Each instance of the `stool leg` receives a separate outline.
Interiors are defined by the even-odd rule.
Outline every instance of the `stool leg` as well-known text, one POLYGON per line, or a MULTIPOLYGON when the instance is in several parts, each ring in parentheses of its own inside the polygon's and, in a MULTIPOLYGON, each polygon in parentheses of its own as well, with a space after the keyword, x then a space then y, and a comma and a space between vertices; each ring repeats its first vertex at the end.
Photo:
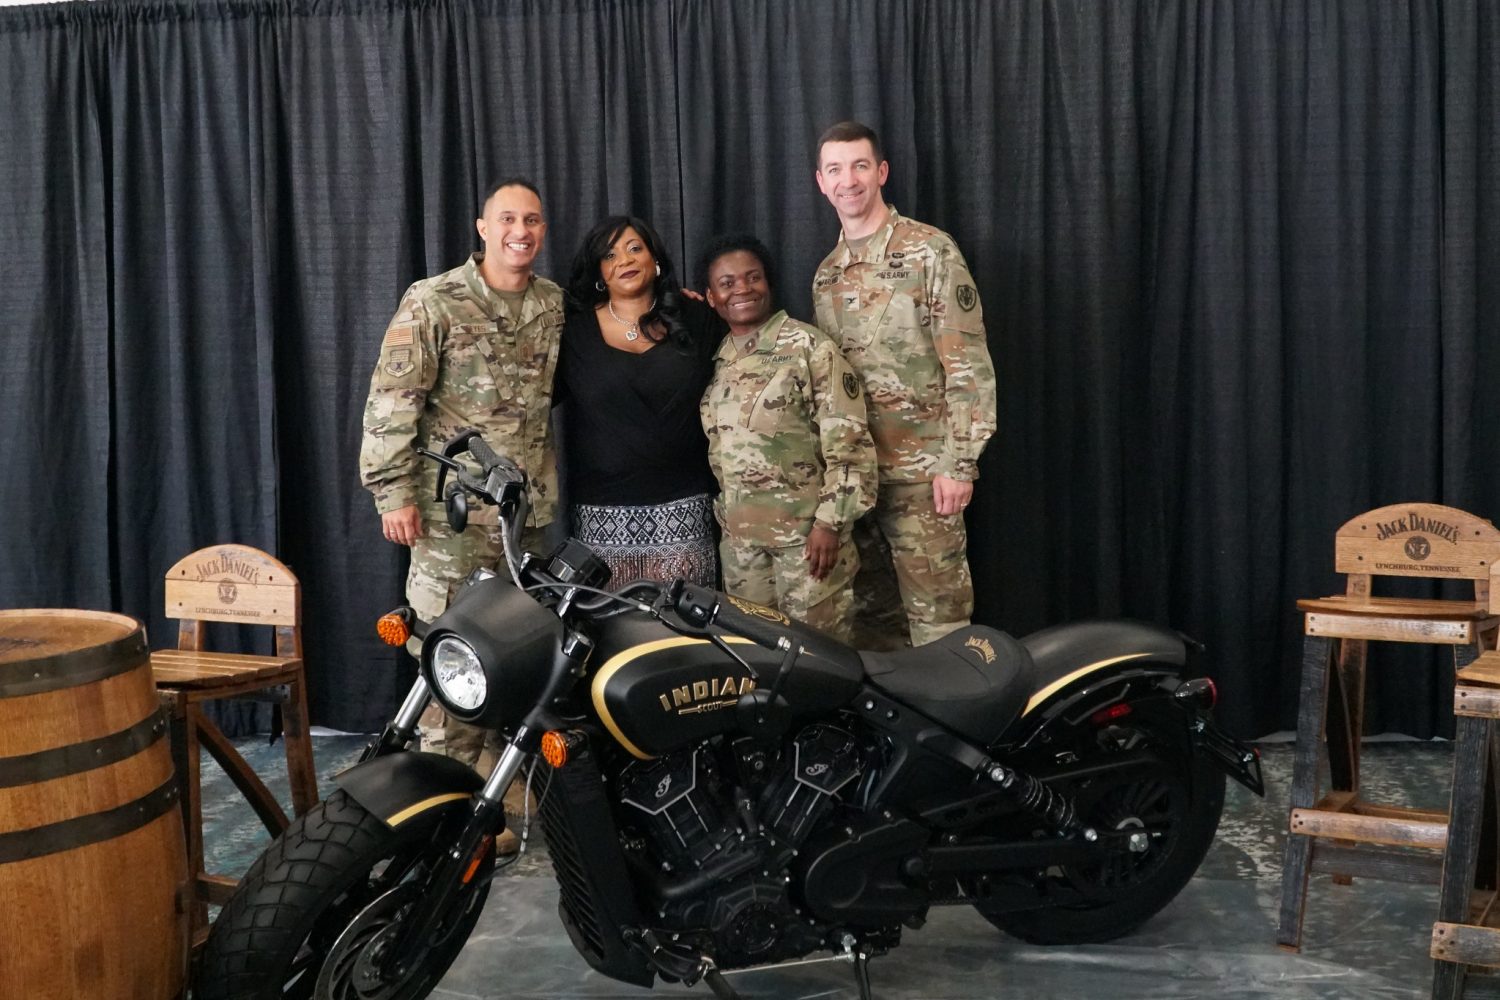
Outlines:
POLYGON ((1331 790, 1354 792, 1356 799, 1359 788, 1361 739, 1362 735, 1367 644, 1365 640, 1343 639, 1338 643, 1337 664, 1330 677, 1326 740, 1329 758, 1331 790))
MULTIPOLYGON (((1491 720, 1458 716, 1449 824, 1437 920, 1444 923, 1466 923, 1468 917, 1471 893, 1475 880, 1484 807, 1485 787, 1488 783, 1492 725, 1491 720)), ((1462 994, 1465 971, 1464 963, 1437 960, 1435 964, 1432 997, 1457 1000, 1462 994)))
MULTIPOLYGON (((1316 803, 1322 733, 1328 698, 1328 679, 1332 648, 1332 641, 1325 637, 1305 636, 1293 773, 1289 804, 1291 808, 1309 808, 1316 803)), ((1294 951, 1299 949, 1312 851, 1311 837, 1288 833, 1277 941, 1282 948, 1294 951)))
MULTIPOLYGON (((1363 640, 1345 638, 1338 641, 1334 667, 1330 673, 1325 738, 1330 774, 1330 791, 1349 792, 1356 801, 1359 790, 1367 643, 1363 640)), ((1331 875, 1331 882, 1336 885, 1351 885, 1352 876, 1336 872, 1331 875)))
POLYGON ((191 940, 196 942, 198 934, 207 928, 208 921, 207 907, 199 893, 200 881, 205 872, 202 827, 202 812, 199 735, 197 726, 202 713, 197 705, 184 698, 180 722, 181 737, 173 737, 173 754, 185 789, 183 807, 192 898, 189 922, 191 940))
POLYGON ((294 813, 301 816, 318 803, 317 779, 311 747, 306 695, 305 674, 299 673, 297 678, 288 684, 288 697, 283 706, 284 741, 294 813))

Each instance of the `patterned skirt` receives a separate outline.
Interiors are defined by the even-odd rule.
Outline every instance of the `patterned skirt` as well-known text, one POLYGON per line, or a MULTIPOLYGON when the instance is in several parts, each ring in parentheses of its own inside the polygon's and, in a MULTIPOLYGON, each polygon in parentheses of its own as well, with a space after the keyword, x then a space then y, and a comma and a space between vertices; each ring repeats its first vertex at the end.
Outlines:
POLYGON ((573 536, 591 548, 610 567, 612 587, 641 578, 664 581, 682 578, 694 584, 712 587, 717 585, 718 569, 713 533, 714 518, 711 495, 701 494, 658 505, 632 506, 572 505, 573 536))

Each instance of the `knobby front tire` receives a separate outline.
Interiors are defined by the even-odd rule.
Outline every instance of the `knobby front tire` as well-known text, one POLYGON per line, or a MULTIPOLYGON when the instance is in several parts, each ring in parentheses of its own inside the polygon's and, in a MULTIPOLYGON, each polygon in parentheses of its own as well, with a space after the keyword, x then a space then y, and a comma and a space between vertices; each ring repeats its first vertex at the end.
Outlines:
MULTIPOLYGON (((448 813, 438 810, 416 816, 393 830, 340 790, 296 820, 253 865, 214 924, 199 963, 194 989, 196 1000, 311 1000, 321 967, 340 934, 369 903, 404 880, 420 877, 433 859, 439 829, 448 813)), ((414 1000, 427 995, 459 953, 482 909, 495 856, 490 851, 476 877, 475 888, 460 900, 461 910, 447 920, 438 941, 403 981, 376 991, 381 1000, 414 1000)))

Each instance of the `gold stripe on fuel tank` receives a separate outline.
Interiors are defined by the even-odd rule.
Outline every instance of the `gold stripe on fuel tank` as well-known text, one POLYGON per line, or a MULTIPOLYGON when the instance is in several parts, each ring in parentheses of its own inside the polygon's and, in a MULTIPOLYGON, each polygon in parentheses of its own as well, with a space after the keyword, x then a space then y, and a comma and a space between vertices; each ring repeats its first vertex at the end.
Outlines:
POLYGON ((1095 662, 1078 669, 1053 682, 1032 696, 1021 715, 1026 715, 1048 699, 1059 690, 1091 672, 1119 663, 1131 660, 1149 657, 1150 653, 1142 652, 1119 656, 1095 662))
MULTIPOLYGON (((609 659, 595 675, 591 685, 591 697, 597 713, 611 735, 632 755, 642 760, 653 759, 653 755, 646 753, 625 737, 611 714, 603 694, 605 686, 615 673, 638 658, 666 649, 694 644, 713 645, 708 640, 687 636, 677 636, 648 642, 627 648, 609 659)), ((754 644, 751 640, 734 636, 722 636, 722 641, 728 644, 754 644)))

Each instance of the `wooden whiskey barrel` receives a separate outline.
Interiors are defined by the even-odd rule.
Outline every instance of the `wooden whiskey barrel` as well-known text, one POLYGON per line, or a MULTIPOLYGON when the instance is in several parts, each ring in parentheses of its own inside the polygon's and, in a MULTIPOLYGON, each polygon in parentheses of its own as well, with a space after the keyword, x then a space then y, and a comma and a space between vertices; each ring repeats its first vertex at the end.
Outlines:
POLYGON ((158 1000, 180 996, 185 990, 187 947, 185 847, 166 729, 152 678, 144 629, 135 619, 110 613, 67 610, 0 610, 0 919, 5 927, 0 955, 0 997, 52 1000, 83 998, 158 1000))

